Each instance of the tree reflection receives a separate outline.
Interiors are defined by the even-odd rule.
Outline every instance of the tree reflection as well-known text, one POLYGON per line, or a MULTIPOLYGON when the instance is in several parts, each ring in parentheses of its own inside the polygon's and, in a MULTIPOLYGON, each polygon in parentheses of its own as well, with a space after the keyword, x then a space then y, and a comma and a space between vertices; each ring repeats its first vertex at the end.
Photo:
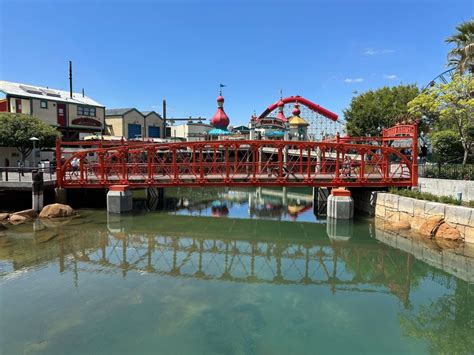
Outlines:
POLYGON ((399 315, 400 324, 405 334, 416 339, 427 341, 429 344, 429 350, 431 353, 454 354, 472 354, 474 347, 474 339, 473 335, 474 327, 474 291, 471 285, 461 280, 457 279, 454 294, 450 294, 444 295, 435 300, 425 304, 420 305, 417 310, 405 311, 399 315))

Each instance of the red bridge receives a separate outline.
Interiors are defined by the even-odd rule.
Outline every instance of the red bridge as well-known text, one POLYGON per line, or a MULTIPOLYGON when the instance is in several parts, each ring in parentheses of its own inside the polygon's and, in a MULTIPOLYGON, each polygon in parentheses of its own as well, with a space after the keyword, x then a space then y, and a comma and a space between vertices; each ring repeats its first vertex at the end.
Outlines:
POLYGON ((417 186, 417 125, 409 125, 400 125, 384 130, 381 137, 338 137, 320 142, 306 141, 274 141, 270 140, 248 141, 219 140, 213 141, 160 143, 136 142, 57 142, 56 152, 57 168, 57 186, 65 188, 108 188, 113 185, 126 185, 131 188, 185 186, 286 186, 365 187, 417 186))

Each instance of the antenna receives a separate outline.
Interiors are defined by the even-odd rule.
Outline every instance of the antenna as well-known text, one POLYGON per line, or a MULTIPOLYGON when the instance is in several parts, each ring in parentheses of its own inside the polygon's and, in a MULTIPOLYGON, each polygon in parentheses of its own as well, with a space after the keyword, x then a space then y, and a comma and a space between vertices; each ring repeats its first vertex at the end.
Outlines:
POLYGON ((167 136, 167 129, 166 122, 167 118, 166 105, 166 99, 163 99, 162 109, 163 127, 163 138, 166 138, 167 136))
POLYGON ((70 97, 72 100, 73 96, 73 92, 72 75, 72 61, 69 61, 69 79, 70 93, 70 97))

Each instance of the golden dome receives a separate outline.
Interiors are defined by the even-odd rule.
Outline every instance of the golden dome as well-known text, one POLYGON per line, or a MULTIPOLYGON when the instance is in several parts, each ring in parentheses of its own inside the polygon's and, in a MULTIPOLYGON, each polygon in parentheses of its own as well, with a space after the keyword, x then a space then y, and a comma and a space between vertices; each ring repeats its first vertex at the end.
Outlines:
POLYGON ((302 118, 298 116, 293 116, 291 117, 290 117, 288 121, 289 121, 290 126, 308 126, 309 124, 302 118))

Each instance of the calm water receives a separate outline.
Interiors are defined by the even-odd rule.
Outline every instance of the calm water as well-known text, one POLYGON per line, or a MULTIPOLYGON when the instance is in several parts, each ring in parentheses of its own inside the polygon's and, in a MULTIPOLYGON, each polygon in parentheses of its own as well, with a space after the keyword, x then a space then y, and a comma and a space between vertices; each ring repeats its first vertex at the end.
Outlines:
MULTIPOLYGON (((314 216, 311 200, 304 196, 305 191, 289 191, 285 197, 276 191, 168 190, 163 203, 150 202, 152 207, 165 210, 111 218, 103 211, 81 211, 81 217, 67 222, 53 222, 22 225, 0 232, 0 354, 264 354, 363 353, 468 353, 474 351, 474 299, 473 250, 469 249, 442 252, 431 245, 405 239, 375 229, 371 220, 359 220, 347 225, 329 223, 314 216)), ((144 207, 145 202, 136 201, 136 208, 144 207)))

